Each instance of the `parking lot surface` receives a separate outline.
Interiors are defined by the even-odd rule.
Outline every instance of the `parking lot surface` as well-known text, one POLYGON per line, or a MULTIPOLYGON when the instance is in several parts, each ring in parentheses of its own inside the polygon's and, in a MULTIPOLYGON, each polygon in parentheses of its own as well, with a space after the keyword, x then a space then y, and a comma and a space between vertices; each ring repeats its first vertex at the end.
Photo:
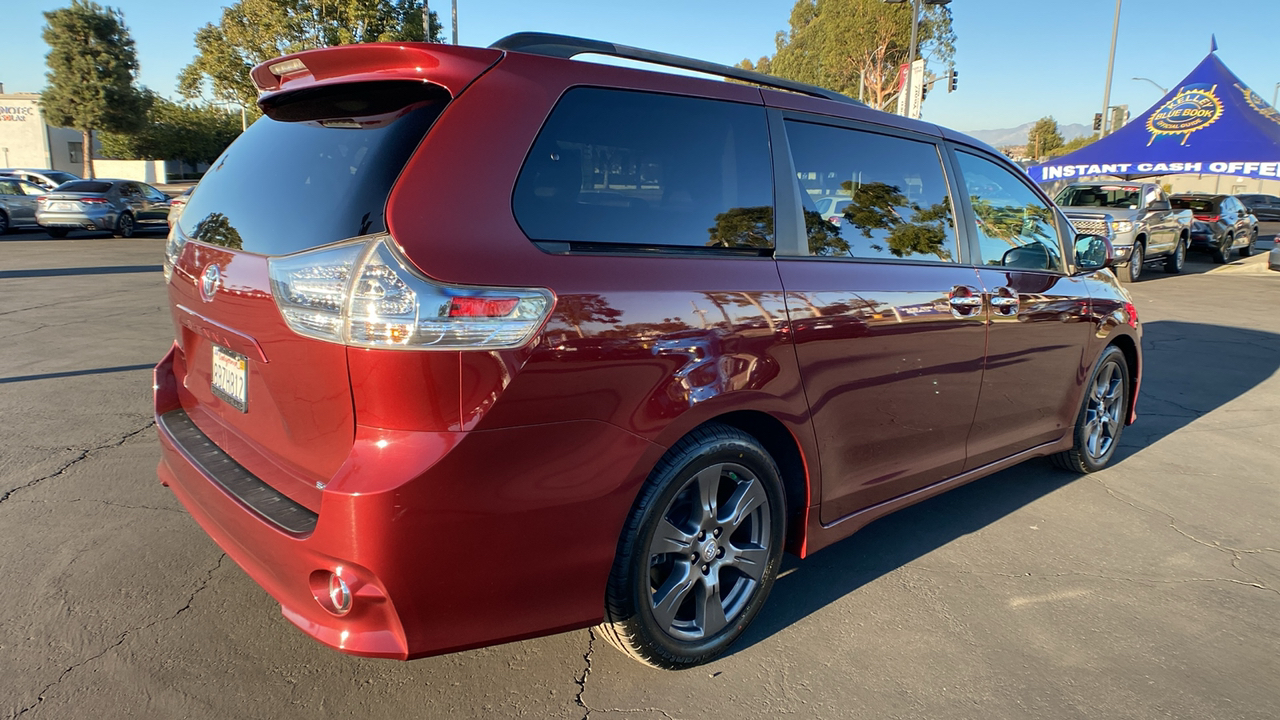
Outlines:
POLYGON ((1145 369, 1137 424, 1126 430, 1117 462, 1103 472, 1080 478, 1035 460, 909 508, 802 562, 789 557, 764 611, 732 654, 704 667, 677 673, 649 669, 628 660, 587 630, 407 663, 350 658, 312 642, 280 616, 277 605, 210 541, 154 476, 159 454, 151 412, 151 368, 173 338, 161 271, 162 237, 119 239, 79 232, 61 241, 30 231, 0 237, 0 574, 0 712, 10 718, 496 718, 670 718, 796 716, 826 718, 1274 718, 1280 714, 1280 376, 1280 277, 1256 257, 1219 267, 1194 254, 1182 276, 1152 270, 1132 289, 1144 328, 1145 369))

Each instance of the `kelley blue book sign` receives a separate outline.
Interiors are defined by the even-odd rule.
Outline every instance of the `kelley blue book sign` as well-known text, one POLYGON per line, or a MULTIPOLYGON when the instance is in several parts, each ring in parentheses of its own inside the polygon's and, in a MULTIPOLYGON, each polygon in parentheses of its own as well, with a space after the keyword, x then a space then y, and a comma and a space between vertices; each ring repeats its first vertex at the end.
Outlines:
POLYGON ((1183 81, 1152 108, 1116 132, 1073 153, 1031 167, 1027 171, 1037 183, 1110 174, 1128 178, 1179 173, 1203 173, 1280 179, 1280 114, 1243 83, 1211 52, 1183 81))

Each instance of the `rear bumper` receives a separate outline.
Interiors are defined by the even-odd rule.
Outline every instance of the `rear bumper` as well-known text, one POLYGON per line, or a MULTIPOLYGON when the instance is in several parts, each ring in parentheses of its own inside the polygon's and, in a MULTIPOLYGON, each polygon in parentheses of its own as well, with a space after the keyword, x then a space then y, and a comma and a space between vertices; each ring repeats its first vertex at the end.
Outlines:
POLYGON ((91 214, 76 212, 38 212, 36 218, 37 224, 42 227, 84 229, 96 229, 111 230, 115 227, 116 215, 113 211, 100 214, 91 214))
MULTIPOLYGON (((405 659, 509 641, 590 625, 602 619, 605 585, 623 523, 648 468, 662 454, 659 447, 607 423, 585 421, 471 432, 405 432, 358 426, 349 457, 325 488, 313 531, 293 534, 270 522, 201 469, 197 455, 159 421, 162 456, 157 473, 215 542, 279 603, 285 616, 314 639, 352 655, 405 659), (317 598, 330 571, 342 575, 355 595, 350 613, 340 617, 325 610, 317 598)), ((156 367, 156 418, 178 408, 174 363, 175 349, 156 367)))

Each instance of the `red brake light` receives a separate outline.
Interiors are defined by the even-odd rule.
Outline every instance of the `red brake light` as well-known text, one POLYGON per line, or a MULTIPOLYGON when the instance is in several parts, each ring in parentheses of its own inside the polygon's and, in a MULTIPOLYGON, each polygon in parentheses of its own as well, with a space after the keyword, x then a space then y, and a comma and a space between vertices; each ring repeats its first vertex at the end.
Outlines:
POLYGON ((1138 325, 1138 315, 1136 307, 1133 303, 1126 302, 1124 306, 1128 320, 1129 327, 1136 329, 1138 325))
POLYGON ((85 198, 80 198, 79 202, 83 204, 105 204, 109 201, 103 198, 98 198, 89 197, 85 198))
POLYGON ((1207 215, 1194 215, 1195 219, 1206 222, 1216 222, 1220 220, 1220 215, 1215 215, 1211 216, 1207 215))
POLYGON ((40 203, 47 202, 48 200, 48 196, 41 195, 43 196, 37 196, 37 202, 40 203))
POLYGON ((449 310, 449 317, 507 317, 519 302, 519 298, 463 297, 453 297, 449 310))

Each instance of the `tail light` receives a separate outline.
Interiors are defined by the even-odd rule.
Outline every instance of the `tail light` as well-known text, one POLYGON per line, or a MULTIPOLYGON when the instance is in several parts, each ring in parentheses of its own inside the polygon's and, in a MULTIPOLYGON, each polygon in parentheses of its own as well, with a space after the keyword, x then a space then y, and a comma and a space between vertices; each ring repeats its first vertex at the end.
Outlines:
POLYGON ((536 288, 493 288, 447 285, 432 281, 411 268, 386 235, 269 260, 269 272, 274 298, 289 327, 301 335, 358 347, 420 349, 503 349, 523 346, 543 324, 555 301, 550 291, 536 288))
POLYGON ((44 195, 36 197, 37 203, 44 203, 48 201, 48 196, 42 196, 44 195))
POLYGON ((1219 221, 1221 215, 1215 215, 1211 216, 1207 215, 1194 215, 1195 219, 1205 222, 1209 222, 1211 223, 1219 221))
POLYGON ((163 264, 163 273, 166 284, 170 280, 173 270, 188 239, 182 233, 178 226, 174 225, 170 229, 166 242, 164 259, 163 264))

